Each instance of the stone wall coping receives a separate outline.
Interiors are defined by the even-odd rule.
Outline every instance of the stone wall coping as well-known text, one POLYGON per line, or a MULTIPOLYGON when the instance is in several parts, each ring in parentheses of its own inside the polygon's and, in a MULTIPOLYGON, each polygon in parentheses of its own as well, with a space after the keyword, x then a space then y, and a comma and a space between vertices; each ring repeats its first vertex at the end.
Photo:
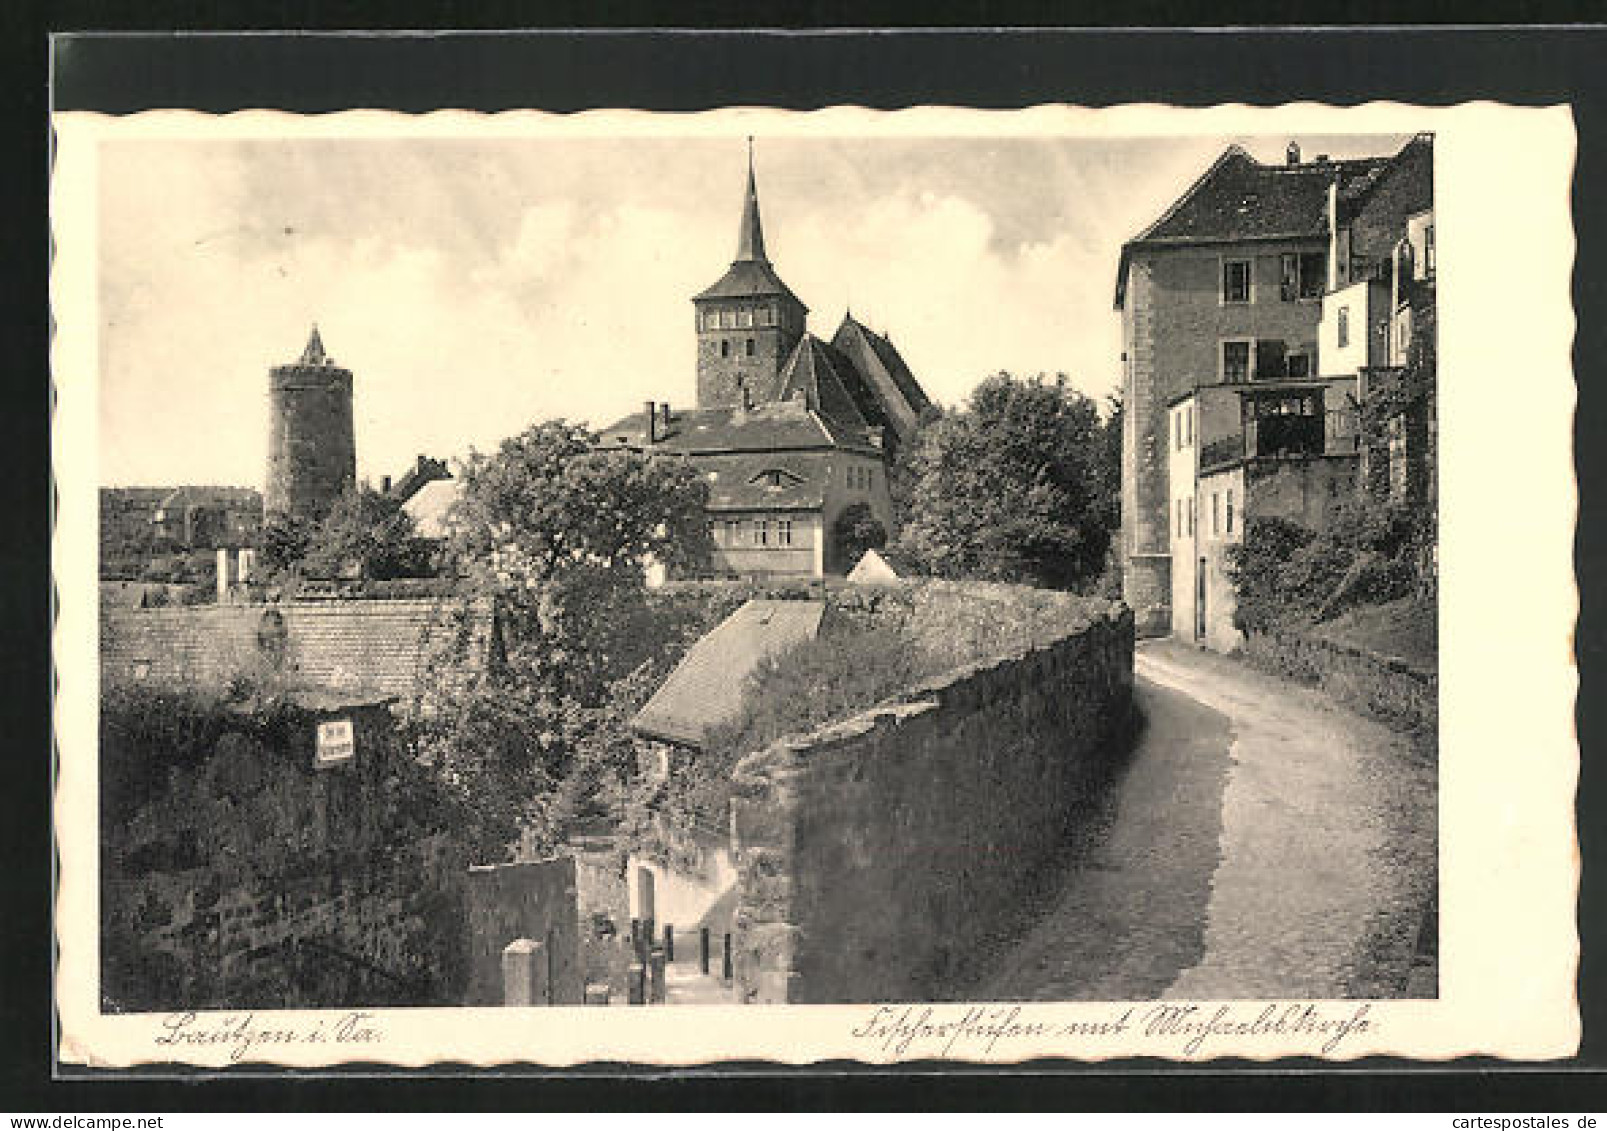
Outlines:
POLYGON ((1093 613, 1089 620, 1050 640, 1023 645, 994 656, 967 663, 919 683, 906 690, 843 719, 831 722, 805 733, 785 736, 739 759, 733 769, 733 782, 739 794, 750 795, 769 785, 793 779, 808 771, 807 760, 814 755, 826 755, 878 729, 899 727, 923 715, 941 709, 945 698, 966 684, 1037 655, 1055 652, 1097 630, 1117 628, 1133 617, 1130 609, 1113 602, 1110 610, 1093 613))
POLYGON ((1437 686, 1437 673, 1417 666, 1400 656, 1376 651, 1357 645, 1313 634, 1294 634, 1276 631, 1275 636, 1287 642, 1311 644, 1357 659, 1372 663, 1394 673, 1403 675, 1428 687, 1437 686))

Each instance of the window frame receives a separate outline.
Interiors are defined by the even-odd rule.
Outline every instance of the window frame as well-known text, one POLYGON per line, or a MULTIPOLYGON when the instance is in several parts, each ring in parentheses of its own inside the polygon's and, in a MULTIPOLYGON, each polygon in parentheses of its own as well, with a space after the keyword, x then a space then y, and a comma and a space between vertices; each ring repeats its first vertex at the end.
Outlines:
POLYGON ((1221 384, 1249 384, 1255 380, 1256 339, 1243 337, 1220 338, 1218 353, 1218 376, 1221 384), (1243 346, 1245 351, 1245 366, 1243 380, 1234 380, 1228 377, 1227 352, 1229 346, 1243 346))
POLYGON ((1254 300, 1254 257, 1232 257, 1222 256, 1219 261, 1219 305, 1224 306, 1252 305, 1254 300), (1242 266, 1244 270, 1243 286, 1244 298, 1230 298, 1229 277, 1230 268, 1242 266))

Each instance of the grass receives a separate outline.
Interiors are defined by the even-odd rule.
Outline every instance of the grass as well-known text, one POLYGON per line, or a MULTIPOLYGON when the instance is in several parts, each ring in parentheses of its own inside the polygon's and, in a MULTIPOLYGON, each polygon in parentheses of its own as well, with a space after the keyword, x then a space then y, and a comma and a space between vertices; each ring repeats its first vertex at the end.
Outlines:
POLYGON ((1382 655, 1399 657, 1415 668, 1432 672, 1437 669, 1437 608, 1433 602, 1421 602, 1409 597, 1381 604, 1356 607, 1311 630, 1312 635, 1382 655))

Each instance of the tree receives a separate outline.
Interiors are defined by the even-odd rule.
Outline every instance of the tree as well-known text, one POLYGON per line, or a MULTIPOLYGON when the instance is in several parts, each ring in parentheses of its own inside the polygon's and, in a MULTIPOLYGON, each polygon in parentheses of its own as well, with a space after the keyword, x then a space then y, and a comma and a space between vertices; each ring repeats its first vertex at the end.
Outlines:
MULTIPOLYGON (((707 483, 687 462, 671 456, 594 450, 592 435, 579 426, 553 420, 506 440, 494 455, 472 454, 461 472, 463 490, 451 519, 450 557, 469 589, 466 600, 494 600, 506 659, 494 678, 467 685, 443 675, 424 688, 418 748, 480 822, 471 835, 484 858, 499 859, 516 838, 539 850, 554 847, 598 798, 633 773, 634 748, 625 724, 663 674, 664 655, 647 602, 644 562, 655 559, 675 572, 705 561, 711 548, 705 514, 707 483)), ((449 652, 436 672, 451 669, 449 652)))
POLYGON ((1118 515, 1117 481, 1107 466, 1107 444, 1093 400, 1067 386, 1065 378, 1022 380, 1002 373, 979 384, 963 410, 939 418, 923 431, 911 459, 912 476, 908 518, 900 536, 900 548, 938 576, 1024 581, 1055 588, 1072 588, 1090 583, 1102 570, 1118 515))
POLYGON ((422 576, 429 572, 429 553, 417 535, 412 519, 395 499, 362 485, 350 487, 337 499, 322 522, 309 536, 300 564, 307 574, 318 577, 341 577, 355 575, 367 581, 422 576))
POLYGON ((307 554, 317 529, 315 525, 299 518, 280 513, 269 516, 262 529, 261 565, 268 576, 284 574, 296 568, 307 554))
POLYGON ((846 568, 851 568, 868 549, 880 549, 887 544, 887 532, 867 502, 857 502, 845 508, 838 516, 833 524, 831 545, 835 547, 836 559, 846 568))

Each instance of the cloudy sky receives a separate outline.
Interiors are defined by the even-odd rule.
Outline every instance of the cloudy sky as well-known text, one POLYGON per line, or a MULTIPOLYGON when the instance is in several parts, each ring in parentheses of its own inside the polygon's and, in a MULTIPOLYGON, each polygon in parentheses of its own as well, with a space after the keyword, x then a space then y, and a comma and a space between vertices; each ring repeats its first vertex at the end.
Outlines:
MULTIPOLYGON (((695 391, 691 295, 720 276, 734 253, 746 158, 740 138, 380 140, 121 140, 104 143, 100 156, 101 481, 106 484, 222 483, 260 486, 266 457, 268 367, 296 359, 315 321, 332 356, 354 372, 359 476, 399 474, 419 452, 450 458, 485 449, 540 418, 561 416, 601 426, 650 398, 689 406, 695 391)), ((1154 220, 1232 140, 1266 161, 1281 161, 1287 138, 1082 139, 760 138, 755 156, 769 258, 810 310, 810 329, 828 338, 846 310, 891 337, 935 401, 956 405, 989 373, 1064 373, 1082 390, 1103 399, 1119 378, 1118 319, 1110 307, 1119 245, 1154 220)), ((1392 153, 1405 137, 1298 137, 1306 155, 1392 153)))

